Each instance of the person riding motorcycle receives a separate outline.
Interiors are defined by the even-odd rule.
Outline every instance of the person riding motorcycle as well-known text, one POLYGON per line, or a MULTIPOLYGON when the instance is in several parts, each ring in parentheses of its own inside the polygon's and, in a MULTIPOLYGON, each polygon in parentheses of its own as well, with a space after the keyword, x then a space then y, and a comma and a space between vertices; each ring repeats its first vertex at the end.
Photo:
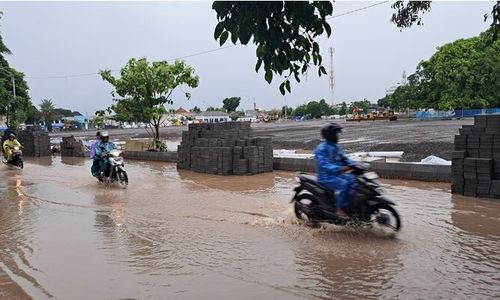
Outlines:
POLYGON ((348 158, 342 148, 338 143, 338 133, 342 131, 342 126, 335 123, 328 123, 320 130, 324 141, 319 144, 314 151, 316 163, 318 183, 328 188, 338 192, 335 198, 336 204, 336 215, 339 217, 349 217, 344 209, 349 205, 349 191, 356 185, 356 176, 347 173, 356 162, 348 158))
POLYGON ((93 161, 93 163, 91 169, 92 176, 97 177, 99 168, 98 162, 99 161, 94 159, 97 145, 100 143, 100 135, 101 135, 100 131, 97 131, 96 135, 96 139, 94 140, 90 146, 90 157, 93 161))
POLYGON ((104 177, 104 175, 109 165, 109 161, 106 155, 111 151, 118 148, 114 143, 109 141, 109 134, 105 131, 100 133, 100 142, 96 145, 95 150, 94 161, 97 161, 98 169, 98 177, 101 181, 104 177))
POLYGON ((21 147, 21 145, 17 139, 16 140, 16 136, 13 132, 8 135, 8 139, 4 141, 3 146, 3 148, 4 154, 7 160, 7 162, 11 162, 13 157, 13 149, 16 147, 21 147))

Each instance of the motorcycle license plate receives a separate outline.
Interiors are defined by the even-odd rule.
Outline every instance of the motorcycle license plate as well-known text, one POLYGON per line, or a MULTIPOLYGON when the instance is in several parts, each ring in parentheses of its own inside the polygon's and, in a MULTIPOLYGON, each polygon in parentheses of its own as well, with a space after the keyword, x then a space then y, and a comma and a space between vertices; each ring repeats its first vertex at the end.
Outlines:
POLYGON ((379 176, 374 172, 368 172, 364 175, 367 179, 372 180, 379 178, 379 176))

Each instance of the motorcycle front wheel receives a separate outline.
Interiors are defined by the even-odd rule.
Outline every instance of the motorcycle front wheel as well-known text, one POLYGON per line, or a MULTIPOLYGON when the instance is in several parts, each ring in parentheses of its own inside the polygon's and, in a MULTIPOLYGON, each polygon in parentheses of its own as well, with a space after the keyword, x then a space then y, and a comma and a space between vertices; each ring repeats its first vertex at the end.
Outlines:
POLYGON ((124 171, 118 171, 117 176, 118 182, 121 187, 126 188, 128 185, 128 176, 126 172, 124 171))
POLYGON ((400 217, 396 210, 390 205, 383 203, 374 206, 370 218, 371 223, 380 225, 382 227, 389 228, 396 232, 398 232, 401 228, 401 222, 400 217))
POLYGON ((22 159, 18 158, 17 158, 13 161, 13 165, 21 169, 23 169, 23 165, 24 167, 22 159))

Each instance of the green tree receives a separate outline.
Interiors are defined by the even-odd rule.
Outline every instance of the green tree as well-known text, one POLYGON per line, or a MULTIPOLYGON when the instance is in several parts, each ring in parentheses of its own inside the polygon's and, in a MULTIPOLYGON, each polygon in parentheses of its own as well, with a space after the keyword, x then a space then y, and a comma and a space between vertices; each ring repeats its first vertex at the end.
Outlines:
POLYGON ((395 109, 402 108, 425 109, 429 108, 449 110, 454 109, 462 109, 496 107, 500 107, 500 54, 500 40, 492 40, 492 34, 490 30, 476 37, 458 40, 442 46, 429 60, 420 62, 417 67, 416 72, 408 77, 408 82, 400 86, 390 95, 384 98, 385 104, 395 109))
POLYGON ((40 106, 40 110, 42 118, 44 121, 47 127, 48 131, 52 131, 52 123, 54 119, 55 115, 55 107, 53 101, 50 99, 42 99, 40 106))
MULTIPOLYGON (((0 115, 6 115, 7 126, 11 128, 17 128, 19 124, 25 121, 28 117, 32 104, 28 92, 28 87, 26 82, 24 79, 24 74, 10 67, 4 56, 12 53, 3 42, 2 36, 0 34, 0 115), (15 91, 15 98, 14 95, 14 89, 15 91)), ((0 11, 0 19, 2 15, 0 11)))
POLYGON ((339 110, 339 115, 343 115, 342 116, 349 114, 348 107, 345 101, 341 103, 341 108, 339 110))
POLYGON ((72 115, 72 111, 68 109, 59 108, 55 108, 54 110, 54 114, 58 117, 56 118, 67 117, 71 117, 72 115))
POLYGON ((208 111, 221 111, 222 109, 210 106, 205 110, 208 111))
POLYGON ((297 82, 301 82, 299 75, 306 73, 311 65, 318 66, 318 74, 328 74, 322 64, 319 44, 313 39, 325 31, 329 37, 332 29, 325 19, 333 13, 332 1, 324 1, 305 2, 301 1, 264 1, 260 2, 254 1, 239 2, 235 1, 215 1, 212 6, 217 15, 218 23, 215 29, 214 36, 221 46, 230 38, 234 44, 239 42, 245 46, 253 37, 253 43, 257 45, 257 57, 256 72, 263 65, 265 73, 265 79, 268 83, 272 83, 273 73, 280 76, 285 73, 285 79, 280 86, 280 93, 291 92, 290 80, 293 76, 297 82))
POLYGON ((349 106, 348 111, 351 112, 353 111, 355 107, 358 107, 360 110, 361 111, 366 113, 367 112, 375 105, 371 103, 371 102, 365 99, 361 101, 353 101, 349 106))
POLYGON ((292 116, 293 112, 293 108, 288 106, 283 106, 281 110, 281 115, 284 119, 285 117, 290 118, 292 116))
POLYGON ((194 108, 189 111, 196 113, 201 113, 201 109, 199 107, 195 106, 194 108))
MULTIPOLYGON (((306 73, 311 66, 317 66, 319 76, 328 74, 322 64, 319 44, 314 40, 325 32, 330 37, 331 28, 327 20, 333 13, 333 5, 331 1, 215 1, 211 7, 215 10, 218 23, 214 31, 214 38, 219 41, 221 47, 229 38, 233 44, 241 43, 246 46, 251 40, 257 47, 256 53, 257 61, 255 68, 257 73, 263 64, 265 81, 271 83, 274 75, 284 76, 284 80, 280 86, 280 93, 291 92, 290 80, 293 76, 297 82, 300 82, 300 75, 306 73)), ((391 7, 395 10, 390 21, 401 29, 410 27, 415 24, 423 25, 420 15, 431 9, 431 1, 395 1, 391 7)), ((497 1, 493 8, 490 16, 486 15, 484 20, 491 19, 492 38, 496 39, 500 30, 500 1, 497 1)))
MULTIPOLYGON (((175 61, 172 65, 165 61, 161 61, 149 63, 145 58, 137 59, 133 58, 128 61, 126 66, 121 69, 120 73, 121 77, 117 78, 112 75, 110 70, 104 70, 100 72, 102 78, 114 86, 116 93, 119 97, 115 97, 115 92, 112 93, 114 100, 116 104, 110 107, 111 111, 116 109, 121 113, 125 106, 130 106, 127 112, 131 118, 147 120, 154 127, 154 135, 155 141, 160 139, 159 128, 164 121, 163 116, 167 112, 164 105, 173 103, 172 92, 178 87, 184 85, 194 88, 198 86, 199 81, 199 77, 194 74, 193 68, 187 65, 182 61, 175 61)), ((190 93, 185 93, 186 99, 190 98, 190 93)))
POLYGON ((240 117, 238 112, 236 112, 234 111, 230 113, 229 116, 233 122, 234 121, 235 121, 240 117))
POLYGON ((236 111, 236 110, 240 103, 241 98, 239 97, 231 97, 229 98, 225 98, 223 101, 223 106, 224 110, 228 113, 236 111))

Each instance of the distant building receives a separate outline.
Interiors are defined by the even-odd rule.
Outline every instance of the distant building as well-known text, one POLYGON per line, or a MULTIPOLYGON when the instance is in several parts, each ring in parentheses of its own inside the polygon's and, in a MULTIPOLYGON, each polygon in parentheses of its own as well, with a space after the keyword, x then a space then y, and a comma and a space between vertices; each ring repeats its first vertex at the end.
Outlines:
POLYGON ((175 113, 177 115, 181 115, 186 116, 190 115, 190 112, 181 107, 177 109, 175 113))
POLYGON ((228 114, 224 112, 220 111, 205 111, 195 116, 195 119, 201 122, 206 123, 215 123, 228 122, 230 119, 228 114))
POLYGON ((247 122, 257 122, 258 118, 258 111, 254 110, 246 110, 244 116, 238 118, 238 121, 247 122))

